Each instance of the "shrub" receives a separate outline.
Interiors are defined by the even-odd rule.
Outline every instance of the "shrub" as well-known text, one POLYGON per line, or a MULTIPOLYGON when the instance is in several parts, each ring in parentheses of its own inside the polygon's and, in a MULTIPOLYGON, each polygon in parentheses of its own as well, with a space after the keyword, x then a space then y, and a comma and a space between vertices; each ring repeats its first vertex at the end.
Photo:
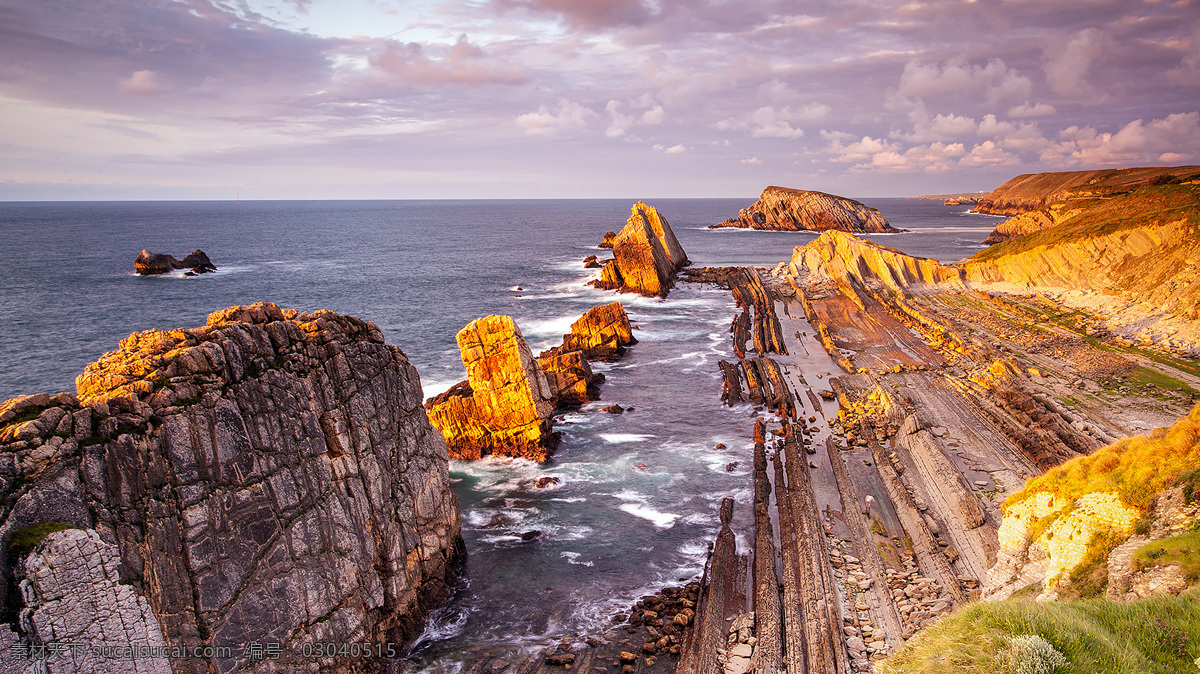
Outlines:
POLYGON ((1033 634, 1025 634, 1009 638, 1011 663, 1014 674, 1050 674, 1069 664, 1065 656, 1043 637, 1033 634))

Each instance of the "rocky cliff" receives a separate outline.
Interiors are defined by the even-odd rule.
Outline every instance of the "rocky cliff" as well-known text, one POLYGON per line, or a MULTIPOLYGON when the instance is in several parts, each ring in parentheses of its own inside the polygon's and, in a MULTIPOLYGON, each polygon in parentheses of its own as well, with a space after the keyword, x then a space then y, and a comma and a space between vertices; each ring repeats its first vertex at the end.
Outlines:
POLYGON ((461 459, 478 459, 488 455, 523 457, 538 461, 546 461, 558 442, 552 431, 550 416, 555 406, 554 392, 526 343, 521 332, 511 317, 494 315, 472 321, 458 333, 457 339, 468 380, 425 402, 431 423, 440 430, 448 443, 451 457, 461 459))
POLYGON ((870 285, 880 284, 894 291, 903 291, 925 285, 964 290, 961 270, 943 265, 935 260, 910 256, 899 251, 840 231, 826 231, 813 241, 794 250, 789 272, 800 282, 832 280, 836 282, 870 285))
POLYGON ((762 193, 758 201, 749 207, 740 211, 737 217, 712 226, 716 228, 728 227, 783 231, 822 231, 831 230, 866 233, 877 232, 898 232, 879 211, 853 200, 820 192, 769 186, 762 193))
POLYGON ((594 286, 603 289, 629 291, 652 297, 665 297, 673 286, 678 270, 690 263, 667 221, 654 207, 639 202, 632 207, 632 213, 625 226, 613 240, 614 259, 605 264, 600 279, 592 282, 594 286))
MULTIPOLYGON (((1052 288, 1098 291, 1110 296, 1122 296, 1129 302, 1155 305, 1167 313, 1195 320, 1200 295, 1200 184, 1145 187, 1128 193, 1099 199, 1078 199, 1069 207, 1041 210, 1048 228, 1027 233, 979 252, 960 265, 967 279, 974 284, 1005 283, 1027 288, 1052 288)), ((1031 213, 1018 218, 1036 217, 1031 213)))
POLYGON ((264 303, 218 311, 200 328, 135 333, 77 377, 77 394, 33 395, 0 404, 0 539, 11 552, 0 579, 1 596, 18 634, 0 634, 0 646, 19 647, 78 639, 119 649, 163 645, 169 658, 96 662, 83 657, 51 663, 60 671, 311 671, 319 667, 363 672, 375 666, 370 659, 315 658, 303 648, 317 642, 404 644, 420 632, 429 607, 442 596, 462 551, 458 502, 449 488, 447 447, 421 409, 419 376, 400 349, 386 343, 375 324, 326 311, 303 314, 264 303), (255 659, 251 643, 277 647, 277 658, 255 659))
POLYGON ((1011 179, 979 200, 974 212, 986 214, 1011 216, 1045 207, 1050 204, 1074 200, 1112 196, 1150 185, 1200 179, 1200 166, 1181 166, 1177 167, 1144 167, 1083 171, 1053 172, 1020 175, 1011 179))
POLYGON ((1077 457, 1032 480, 1004 502, 996 563, 988 572, 985 593, 992 598, 1004 598, 1021 589, 1034 586, 1042 599, 1054 599, 1067 589, 1074 595, 1109 591, 1111 598, 1136 598, 1149 592, 1138 592, 1129 558, 1138 547, 1182 530, 1196 521, 1197 507, 1191 495, 1200 465, 1200 404, 1170 427, 1114 443, 1086 456, 1077 457), (1143 530, 1133 534, 1141 521, 1143 530))

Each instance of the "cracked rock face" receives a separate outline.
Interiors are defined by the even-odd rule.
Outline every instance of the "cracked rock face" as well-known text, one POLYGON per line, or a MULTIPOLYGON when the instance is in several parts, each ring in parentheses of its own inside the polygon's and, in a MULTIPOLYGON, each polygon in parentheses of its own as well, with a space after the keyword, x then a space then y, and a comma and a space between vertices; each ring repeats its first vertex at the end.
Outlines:
MULTIPOLYGON (((447 447, 422 410, 419 376, 400 349, 386 343, 375 324, 325 311, 302 315, 267 303, 217 311, 203 328, 134 333, 77 378, 78 395, 31 396, 0 403, 0 494, 4 499, 0 543, 38 523, 56 522, 95 532, 98 547, 115 546, 121 582, 148 602, 167 647, 216 646, 215 656, 171 659, 173 671, 294 671, 336 666, 352 672, 369 664, 303 658, 305 643, 365 641, 404 644, 419 633, 429 607, 442 596, 462 549, 459 506, 449 487, 447 447), (280 644, 280 659, 248 660, 242 648, 251 642, 280 644)), ((19 581, 20 569, 3 568, 1 588, 19 581)), ((6 604, 22 601, 4 589, 6 604)))
POLYGON ((819 231, 834 230, 848 232, 898 232, 879 211, 853 200, 820 192, 769 186, 761 194, 759 200, 749 207, 740 211, 738 217, 723 222, 713 227, 728 227, 783 231, 819 231))
POLYGON ((631 215, 625 226, 616 236, 613 243, 614 259, 606 263, 600 279, 590 283, 598 288, 634 292, 650 297, 665 297, 673 286, 678 270, 690 263, 666 219, 653 207, 639 201, 631 209, 631 215))

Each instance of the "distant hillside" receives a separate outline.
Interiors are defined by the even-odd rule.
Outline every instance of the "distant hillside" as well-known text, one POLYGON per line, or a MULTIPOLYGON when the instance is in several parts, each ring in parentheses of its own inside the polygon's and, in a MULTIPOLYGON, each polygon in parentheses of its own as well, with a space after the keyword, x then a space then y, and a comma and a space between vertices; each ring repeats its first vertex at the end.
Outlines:
POLYGON ((1012 216, 1042 208, 1053 203, 1082 198, 1086 199, 1123 193, 1146 185, 1188 181, 1200 178, 1200 165, 1174 167, 1140 167, 1086 171, 1052 172, 1021 175, 1011 179, 980 200, 974 212, 986 214, 1012 216))
POLYGON ((1025 233, 983 250, 960 264, 969 283, 1009 283, 1028 288, 1039 287, 1099 291, 1107 295, 1123 294, 1129 301, 1145 303, 1180 317, 1195 320, 1200 302, 1200 183, 1145 186, 1126 193, 1104 197, 1078 198, 1065 208, 1043 210, 1049 223, 1046 228, 1025 233))

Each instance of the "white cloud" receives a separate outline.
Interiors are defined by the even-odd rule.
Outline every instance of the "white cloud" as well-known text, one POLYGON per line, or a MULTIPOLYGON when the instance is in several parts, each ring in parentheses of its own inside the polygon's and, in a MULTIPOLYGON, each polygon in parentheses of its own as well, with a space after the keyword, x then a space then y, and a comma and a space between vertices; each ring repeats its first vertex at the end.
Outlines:
POLYGON ((1042 151, 1042 160, 1058 166, 1085 165, 1109 165, 1159 163, 1175 163, 1200 159, 1200 112, 1170 114, 1165 118, 1145 123, 1140 119, 1132 121, 1115 133, 1101 133, 1090 126, 1071 126, 1059 133, 1060 141, 1042 151))
POLYGON ((762 160, 757 157, 750 157, 752 158, 741 159, 739 163, 743 164, 754 165, 761 164, 762 160))
POLYGON ((1178 66, 1168 71, 1167 75, 1169 79, 1185 86, 1195 86, 1200 85, 1200 27, 1197 27, 1188 39, 1185 52, 1178 66))
POLYGON ((606 136, 610 138, 618 138, 626 136, 630 128, 639 125, 658 125, 663 123, 666 117, 664 108, 647 95, 626 104, 634 107, 646 108, 639 114, 625 114, 621 112, 622 102, 615 100, 610 100, 604 109, 610 116, 610 124, 606 131, 606 136))
POLYGON ((1015 155, 1006 151, 994 141, 988 140, 973 147, 971 151, 960 159, 959 165, 973 167, 995 165, 1010 165, 1019 163, 1019 158, 1015 155))
POLYGON ((902 72, 899 85, 893 94, 893 104, 903 104, 935 96, 954 96, 966 93, 982 93, 987 103, 994 104, 1003 100, 1017 100, 1028 99, 1032 92, 1032 81, 1006 65, 1002 59, 992 58, 984 66, 972 65, 961 59, 949 59, 943 67, 935 63, 923 64, 917 60, 909 61, 902 72))
POLYGON ((813 122, 824 118, 831 109, 823 104, 811 103, 798 107, 782 106, 784 107, 762 106, 740 118, 733 118, 719 121, 715 127, 722 130, 750 131, 751 137, 762 138, 775 138, 796 139, 805 136, 804 130, 797 125, 803 122, 813 122))
POLYGON ((685 153, 688 148, 681 144, 667 147, 661 144, 657 144, 653 146, 654 150, 662 152, 669 155, 685 153))
POLYGON ((1043 103, 1030 104, 1028 101, 1008 109, 1008 116, 1016 118, 1027 118, 1042 117, 1057 114, 1056 108, 1051 105, 1043 103))
POLYGON ((158 77, 156 72, 152 70, 140 70, 134 72, 129 78, 125 79, 120 82, 120 90, 128 94, 141 95, 148 95, 161 93, 164 91, 158 82, 158 77))
POLYGON ((586 128, 589 121, 595 114, 591 109, 574 102, 562 101, 556 109, 552 109, 545 105, 540 105, 537 111, 523 114, 516 118, 516 122, 528 135, 552 135, 558 133, 580 130, 586 128))
POLYGON ((912 132, 908 134, 894 134, 894 136, 913 142, 943 141, 974 134, 978 128, 974 119, 970 117, 948 114, 938 114, 930 118, 921 105, 910 116, 914 121, 914 127, 912 132))
POLYGON ((522 66, 503 63, 488 55, 479 47, 470 43, 465 34, 459 36, 455 44, 423 44, 415 42, 402 43, 392 40, 383 41, 369 57, 369 62, 384 78, 393 78, 408 84, 428 86, 487 84, 518 84, 526 81, 529 77, 522 66))
POLYGON ((1056 43, 1048 48, 1044 55, 1044 70, 1047 82, 1053 91, 1064 95, 1088 99, 1093 102, 1100 102, 1108 99, 1107 94, 1091 85, 1087 79, 1094 62, 1102 56, 1111 46, 1112 41, 1098 29, 1093 27, 1080 30, 1064 45, 1056 43))

